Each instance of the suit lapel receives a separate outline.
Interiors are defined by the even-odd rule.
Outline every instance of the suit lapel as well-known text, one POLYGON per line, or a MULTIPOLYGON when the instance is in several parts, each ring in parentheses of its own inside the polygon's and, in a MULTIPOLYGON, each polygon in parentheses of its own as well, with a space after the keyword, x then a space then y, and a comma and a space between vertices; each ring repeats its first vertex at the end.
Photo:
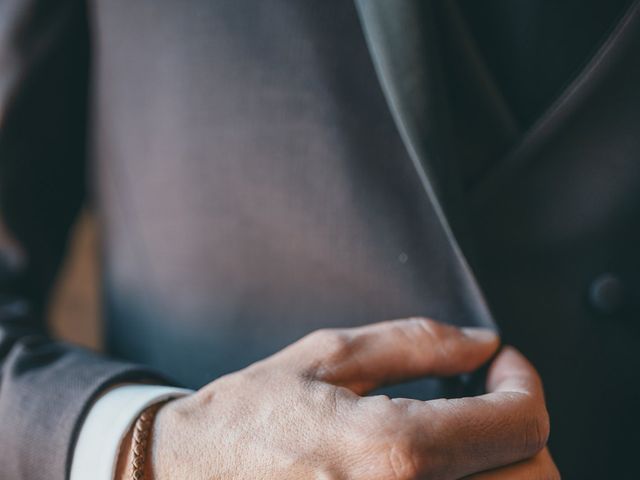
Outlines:
POLYGON ((442 90, 442 80, 437 50, 434 46, 435 36, 429 26, 430 18, 427 3, 416 0, 389 1, 385 0, 355 0, 368 46, 378 77, 399 132, 412 159, 425 174, 431 186, 439 195, 443 195, 446 170, 442 158, 447 142, 445 96, 442 90), (438 122, 433 118, 438 111, 438 122))
POLYGON ((428 198, 432 204, 461 268, 463 275, 475 297, 477 318, 480 325, 495 326, 493 318, 487 306, 482 293, 453 233, 447 214, 455 203, 450 188, 453 162, 444 156, 451 146, 448 112, 443 87, 442 71, 435 36, 430 24, 433 20, 430 3, 417 0, 354 0, 360 17, 362 27, 377 75, 394 120, 428 198))

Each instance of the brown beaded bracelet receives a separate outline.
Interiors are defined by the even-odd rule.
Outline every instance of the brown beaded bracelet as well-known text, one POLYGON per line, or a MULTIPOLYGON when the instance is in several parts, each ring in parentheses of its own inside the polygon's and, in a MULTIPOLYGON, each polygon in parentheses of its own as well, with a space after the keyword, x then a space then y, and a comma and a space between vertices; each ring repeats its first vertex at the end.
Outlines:
POLYGON ((153 405, 144 410, 135 423, 133 431, 132 443, 133 457, 131 465, 131 480, 141 480, 145 478, 145 470, 148 446, 154 419, 159 409, 171 400, 167 400, 153 405))

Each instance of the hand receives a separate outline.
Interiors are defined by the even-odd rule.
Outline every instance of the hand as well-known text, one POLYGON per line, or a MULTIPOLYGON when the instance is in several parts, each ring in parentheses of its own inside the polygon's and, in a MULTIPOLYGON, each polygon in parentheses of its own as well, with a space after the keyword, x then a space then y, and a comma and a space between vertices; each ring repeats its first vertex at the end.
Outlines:
POLYGON ((545 448, 549 427, 540 380, 532 366, 514 349, 504 349, 490 368, 487 394, 478 397, 448 400, 422 401, 363 395, 378 386, 424 376, 450 376, 475 370, 495 353, 500 340, 488 330, 452 328, 423 318, 385 322, 359 328, 316 331, 278 353, 243 370, 218 379, 191 396, 167 404, 157 415, 152 444, 152 464, 155 480, 176 479, 345 479, 369 480, 456 479, 530 459, 545 448))

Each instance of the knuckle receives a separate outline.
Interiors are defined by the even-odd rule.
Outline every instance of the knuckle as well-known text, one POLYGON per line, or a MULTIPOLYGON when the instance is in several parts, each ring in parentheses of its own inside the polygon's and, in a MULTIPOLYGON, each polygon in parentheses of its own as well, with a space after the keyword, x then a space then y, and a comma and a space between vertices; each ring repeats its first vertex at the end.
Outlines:
POLYGON ((300 342, 308 346, 309 344, 313 345, 315 344, 322 343, 327 334, 328 329, 319 329, 311 332, 306 335, 302 338, 300 342))
MULTIPOLYGON (((463 336, 461 332, 457 329, 443 324, 428 318, 417 318, 411 319, 412 337, 418 339, 419 344, 428 347, 425 353, 431 357, 431 361, 438 363, 444 360, 451 358, 457 344, 456 340, 463 336)), ((455 352, 457 357, 461 355, 465 355, 465 352, 455 352)))
POLYGON ((344 331, 337 329, 320 329, 309 334, 307 340, 311 347, 317 352, 324 363, 334 364, 343 362, 346 359, 353 353, 354 343, 349 335, 344 331))
POLYGON ((420 469, 416 457, 410 444, 406 442, 396 442, 388 448, 384 456, 384 461, 391 480, 408 480, 415 479, 420 473, 420 469))
POLYGON ((548 413, 545 407, 543 405, 542 407, 538 407, 528 420, 527 431, 525 437, 525 449, 527 454, 534 454, 539 452, 544 449, 547 444, 550 434, 550 421, 548 413))
POLYGON ((381 394, 377 395, 371 395, 359 398, 358 405, 365 408, 369 412, 373 414, 375 418, 383 418, 388 419, 393 410, 393 403, 389 396, 381 394))
POLYGON ((307 335, 306 341, 316 347, 321 346, 327 346, 334 345, 343 341, 344 334, 342 334, 339 330, 335 329, 319 329, 314 331, 307 335))
POLYGON ((365 442, 370 446, 375 442, 373 450, 376 454, 373 462, 377 471, 382 473, 381 478, 392 480, 413 480, 419 478, 437 478, 441 473, 439 463, 429 450, 426 438, 427 434, 422 427, 418 428, 413 422, 407 422, 406 412, 410 405, 402 399, 392 399, 383 395, 371 398, 375 403, 377 421, 369 422, 369 426, 365 430, 366 438, 365 442))
POLYGON ((383 478, 387 480, 412 480, 416 478, 421 478, 422 464, 416 443, 416 435, 412 428, 401 420, 403 407, 383 394, 358 400, 361 406, 366 406, 367 415, 362 417, 357 430, 357 440, 351 443, 359 446, 358 451, 366 452, 362 457, 369 465, 368 469, 373 468, 380 476, 375 478, 383 478))
POLYGON ((417 317, 408 320, 409 328, 414 330, 418 335, 422 336, 425 340, 435 344, 439 344, 443 342, 447 336, 442 324, 441 324, 436 321, 429 318, 417 317))

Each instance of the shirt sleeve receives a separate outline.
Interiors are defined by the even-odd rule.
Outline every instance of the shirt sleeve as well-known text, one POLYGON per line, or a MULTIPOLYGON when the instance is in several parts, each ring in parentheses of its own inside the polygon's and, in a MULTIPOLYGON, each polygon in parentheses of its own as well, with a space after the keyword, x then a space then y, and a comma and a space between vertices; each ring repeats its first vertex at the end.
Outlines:
POLYGON ((167 399, 181 397, 193 392, 190 390, 173 387, 150 385, 123 385, 110 390, 98 399, 90 410, 82 425, 73 454, 70 480, 110 480, 114 478, 119 449, 122 441, 131 427, 142 411, 153 404, 167 399))

